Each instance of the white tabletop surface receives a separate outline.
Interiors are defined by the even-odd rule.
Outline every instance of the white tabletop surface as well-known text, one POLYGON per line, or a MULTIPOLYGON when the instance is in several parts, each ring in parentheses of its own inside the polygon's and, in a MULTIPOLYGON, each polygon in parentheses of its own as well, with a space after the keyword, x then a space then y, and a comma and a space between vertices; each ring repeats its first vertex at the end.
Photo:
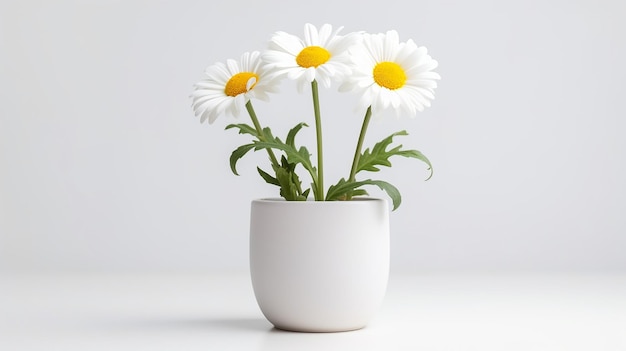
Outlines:
POLYGON ((599 350, 603 351, 626 350, 626 275, 522 274, 396 274, 392 272, 387 295, 381 310, 366 328, 354 332, 322 334, 296 333, 277 330, 265 320, 257 306, 247 274, 143 275, 0 275, 0 350, 83 350, 204 350, 481 350, 599 350))

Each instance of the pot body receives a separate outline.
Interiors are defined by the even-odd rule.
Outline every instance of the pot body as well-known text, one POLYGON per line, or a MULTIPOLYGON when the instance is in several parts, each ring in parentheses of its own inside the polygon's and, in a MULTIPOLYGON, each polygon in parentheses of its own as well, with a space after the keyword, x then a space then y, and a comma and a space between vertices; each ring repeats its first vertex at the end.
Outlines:
POLYGON ((265 199, 253 200, 251 206, 250 237, 250 264, 252 284, 257 302, 263 314, 278 329, 308 332, 332 332, 353 330, 363 328, 378 310, 383 300, 387 285, 389 269, 389 211, 386 199, 364 198, 347 201, 312 201, 296 202, 279 199, 265 199))

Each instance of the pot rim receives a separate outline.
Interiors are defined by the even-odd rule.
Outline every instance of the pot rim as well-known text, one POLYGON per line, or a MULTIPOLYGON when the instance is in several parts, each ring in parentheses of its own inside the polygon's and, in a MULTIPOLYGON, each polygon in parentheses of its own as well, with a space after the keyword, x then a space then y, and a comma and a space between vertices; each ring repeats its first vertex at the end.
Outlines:
POLYGON ((270 197, 253 199, 252 202, 257 203, 277 204, 281 204, 297 206, 330 206, 361 205, 366 203, 379 202, 383 202, 387 203, 387 199, 383 198, 373 197, 356 197, 350 200, 346 201, 316 201, 312 199, 308 199, 305 201, 288 201, 283 198, 279 197, 270 197))

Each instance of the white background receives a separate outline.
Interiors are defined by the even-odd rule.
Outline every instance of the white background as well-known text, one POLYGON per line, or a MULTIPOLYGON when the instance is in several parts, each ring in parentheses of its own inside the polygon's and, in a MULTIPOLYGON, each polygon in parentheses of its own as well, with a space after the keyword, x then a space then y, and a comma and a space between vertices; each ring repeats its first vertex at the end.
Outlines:
MULTIPOLYGON (((227 163, 231 150, 249 140, 223 128, 234 120, 219 118, 214 125, 200 124, 191 111, 189 96, 194 83, 203 78, 204 67, 251 50, 263 50, 272 33, 281 30, 302 36, 303 23, 345 25, 344 32, 398 30, 402 40, 413 39, 439 61, 442 78, 432 107, 414 119, 404 118, 376 121, 370 128, 367 144, 402 128, 411 134, 398 142, 423 152, 434 162, 435 176, 424 183, 427 172, 419 161, 398 159, 379 175, 401 189, 404 203, 392 216, 392 270, 626 271, 626 185, 625 97, 626 89, 626 3, 622 1, 486 1, 259 1, 58 1, 3 1, 0 5, 0 270, 8 271, 154 272, 159 271, 241 271, 247 268, 249 202, 252 198, 276 196, 276 190, 260 180, 254 168, 267 160, 260 152, 241 161, 239 178, 231 174, 227 163)), ((353 113, 354 97, 323 89, 321 99, 325 130, 327 185, 346 175, 362 116, 353 113)), ((256 103, 260 119, 281 134, 301 120, 313 124, 309 93, 298 94, 287 81, 269 103, 256 103)), ((299 139, 305 144, 313 139, 311 127, 299 139)), ((372 188, 371 195, 385 196, 372 188)))

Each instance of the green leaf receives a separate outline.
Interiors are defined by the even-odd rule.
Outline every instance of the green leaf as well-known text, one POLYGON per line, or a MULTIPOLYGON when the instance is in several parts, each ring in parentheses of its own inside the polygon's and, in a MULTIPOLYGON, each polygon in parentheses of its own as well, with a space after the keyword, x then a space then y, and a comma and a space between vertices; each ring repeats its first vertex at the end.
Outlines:
POLYGON ((302 195, 306 201, 307 197, 308 199, 308 194, 309 194, 311 189, 309 188, 305 190, 302 194, 302 195))
POLYGON ((290 172, 293 172, 295 169, 297 165, 298 164, 289 163, 284 155, 282 155, 281 158, 281 167, 284 168, 290 172))
POLYGON ((431 178, 433 173, 432 166, 427 157, 417 150, 402 150, 402 145, 399 145, 389 150, 386 150, 392 142, 395 136, 405 136, 409 134, 404 130, 392 134, 376 144, 372 149, 366 149, 360 157, 357 167, 357 173, 361 171, 366 171, 375 172, 380 171, 380 166, 391 167, 391 163, 388 159, 392 156, 400 156, 419 159, 428 165, 428 170, 430 170, 430 174, 427 180, 431 178))
MULTIPOLYGON (((257 140, 274 139, 271 132, 270 128, 265 128, 261 131, 263 135, 259 135, 255 128, 249 125, 245 124, 230 124, 224 129, 238 129, 240 134, 248 134, 253 136, 257 138, 257 140)), ((252 149, 258 150, 254 144, 247 144, 241 146, 234 150, 230 157, 230 166, 232 171, 235 175, 239 175, 236 169, 236 163, 252 149)), ((267 173, 263 172, 264 174, 260 173, 263 178, 267 181, 265 174, 270 177, 272 176, 267 173)))
POLYGON ((267 127, 262 129, 263 134, 263 138, 258 138, 259 140, 264 141, 274 140, 274 136, 273 136, 271 131, 269 127, 267 127))
POLYGON ((277 179, 272 176, 266 172, 261 169, 262 168, 257 167, 257 170, 261 177, 268 183, 273 185, 280 186, 280 184, 277 179))
POLYGON ((281 167, 276 169, 276 173, 277 179, 280 185, 280 195, 289 201, 302 201, 306 200, 306 197, 302 195, 301 183, 297 175, 293 172, 286 168, 281 167))
POLYGON ((293 146, 286 144, 276 137, 275 139, 268 141, 255 141, 254 144, 255 150, 264 149, 277 149, 285 152, 287 157, 287 161, 292 164, 301 164, 309 173, 314 181, 315 183, 317 180, 316 169, 312 165, 310 158, 310 154, 305 147, 301 147, 297 149, 293 146))
POLYGON ((272 166, 276 175, 275 177, 257 167, 257 171, 266 182, 280 187, 280 193, 286 200, 306 200, 311 189, 302 190, 301 186, 301 182, 298 176, 295 172, 296 167, 299 163, 310 173, 314 186, 317 181, 317 176, 316 169, 312 164, 310 158, 310 154, 305 147, 296 148, 295 143, 295 138, 298 132, 308 124, 304 123, 299 123, 289 131, 285 142, 273 136, 269 127, 264 128, 259 132, 251 126, 246 124, 230 124, 225 129, 238 129, 240 134, 248 134, 256 137, 252 144, 248 144, 240 146, 231 154, 230 161, 231 170, 237 175, 236 163, 251 150, 257 151, 261 149, 276 149, 284 152, 286 156, 281 156, 281 164, 272 166))
POLYGON ((258 172, 267 183, 278 186, 280 189, 280 195, 288 201, 306 201, 310 190, 311 189, 307 189, 303 192, 301 188, 301 181, 294 171, 295 165, 288 163, 284 155, 281 159, 282 163, 280 167, 274 166, 276 177, 271 176, 270 174, 257 167, 258 172))
POLYGON ((247 144, 239 147, 233 151, 230 157, 230 167, 232 171, 235 175, 239 175, 237 172, 236 168, 236 164, 238 161, 240 159, 251 150, 255 148, 255 144, 247 144))
POLYGON ((367 191, 363 189, 354 189, 351 193, 350 195, 353 197, 356 196, 364 196, 369 195, 367 191))
POLYGON ((399 191, 396 187, 389 183, 384 181, 376 180, 365 180, 365 184, 373 185, 377 186, 388 194, 388 196, 392 199, 393 209, 391 210, 396 210, 400 206, 401 202, 401 195, 399 191))
POLYGON ((278 138, 273 136, 269 128, 263 128, 261 139, 250 126, 243 124, 232 124, 227 129, 234 128, 239 129, 241 134, 252 134, 259 138, 252 143, 243 145, 234 150, 230 158, 230 167, 234 174, 238 175, 236 168, 237 162, 251 150, 257 151, 261 149, 275 149, 283 151, 286 154, 281 157, 281 165, 272 165, 276 175, 275 177, 257 167, 258 173, 267 183, 281 187, 280 193, 286 200, 306 200, 309 193, 310 189, 302 191, 301 182, 295 171, 297 165, 302 164, 305 169, 310 173, 315 184, 316 180, 316 169, 312 165, 310 158, 310 154, 304 146, 298 149, 293 145, 296 134, 306 124, 300 123, 293 128, 288 134, 288 138, 291 145, 284 143, 278 138))
POLYGON ((302 127, 307 127, 309 126, 305 123, 299 123, 293 128, 289 131, 286 140, 286 144, 295 147, 295 138, 296 134, 300 131, 302 127))
POLYGON ((225 127, 225 130, 235 128, 239 129, 239 134, 249 134, 254 136, 258 138, 259 136, 255 128, 249 125, 245 124, 230 124, 225 127))
POLYGON ((417 150, 403 150, 401 154, 397 154, 406 157, 415 158, 427 164, 428 165, 428 169, 430 173, 426 180, 428 180, 432 177, 433 173, 433 168, 431 163, 426 156, 419 151, 417 150))
POLYGON ((329 187, 326 196, 326 201, 345 200, 353 196, 359 196, 355 193, 358 191, 362 195, 367 195, 367 192, 363 190, 356 190, 359 186, 363 185, 356 181, 350 182, 346 181, 345 178, 341 178, 338 183, 329 187))
POLYGON ((384 181, 368 179, 361 181, 346 181, 343 177, 337 184, 329 187, 326 198, 327 201, 342 200, 353 196, 368 195, 364 190, 359 188, 365 185, 374 185, 386 192, 391 199, 393 204, 393 210, 395 210, 401 205, 401 195, 398 189, 390 183, 384 181))

